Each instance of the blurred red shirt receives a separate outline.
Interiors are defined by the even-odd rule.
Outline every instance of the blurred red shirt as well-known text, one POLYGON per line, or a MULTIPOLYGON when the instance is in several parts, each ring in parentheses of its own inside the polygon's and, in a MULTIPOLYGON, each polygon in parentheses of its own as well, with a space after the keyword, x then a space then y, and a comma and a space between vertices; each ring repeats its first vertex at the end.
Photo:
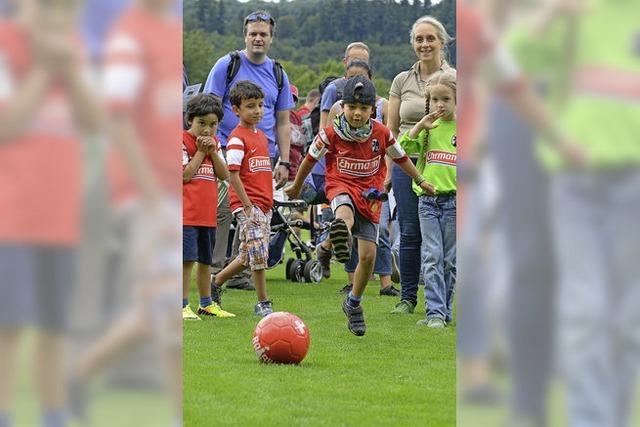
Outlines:
MULTIPOLYGON (((80 238, 82 175, 82 163, 79 139, 75 128, 71 101, 64 87, 54 82, 34 110, 25 120, 20 134, 8 141, 0 141, 0 242, 24 244, 75 246, 80 238)), ((4 21, 0 23, 0 76, 0 116, 4 112, 22 84, 22 80, 29 75, 33 65, 34 55, 27 31, 16 24, 4 21)))
MULTIPOLYGON (((122 15, 110 34, 106 47, 105 94, 110 111, 114 114, 121 114, 131 117, 136 127, 138 141, 161 189, 176 200, 181 194, 181 169, 179 165, 180 147, 174 142, 179 139, 182 128, 182 109, 181 86, 182 66, 180 60, 182 53, 181 39, 182 35, 181 22, 176 17, 154 15, 140 7, 133 7, 122 15)), ((117 203, 136 196, 138 191, 121 153, 115 147, 111 149, 109 169, 113 193, 117 203)))

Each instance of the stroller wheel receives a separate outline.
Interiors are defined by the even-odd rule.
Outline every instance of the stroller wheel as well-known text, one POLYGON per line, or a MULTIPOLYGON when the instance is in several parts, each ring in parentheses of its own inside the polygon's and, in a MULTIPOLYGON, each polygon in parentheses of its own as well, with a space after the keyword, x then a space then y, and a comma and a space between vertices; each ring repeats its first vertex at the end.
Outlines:
POLYGON ((285 270, 285 278, 286 280, 290 280, 291 279, 290 270, 292 262, 296 259, 293 258, 288 258, 286 263, 285 270))
POLYGON ((305 263, 304 268, 304 277, 306 282, 311 283, 318 283, 323 279, 322 271, 322 267, 318 260, 310 260, 305 263))
POLYGON ((304 282, 304 262, 299 259, 293 259, 288 269, 289 279, 294 282, 304 282))

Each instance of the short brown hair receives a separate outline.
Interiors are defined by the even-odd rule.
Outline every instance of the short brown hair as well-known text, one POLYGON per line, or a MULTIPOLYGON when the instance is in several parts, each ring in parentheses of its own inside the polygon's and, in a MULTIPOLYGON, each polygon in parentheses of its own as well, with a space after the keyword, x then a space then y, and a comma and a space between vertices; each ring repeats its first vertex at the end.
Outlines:
POLYGON ((232 106, 240 107, 242 100, 251 99, 264 99, 265 95, 261 88, 253 82, 246 80, 241 80, 243 81, 238 81, 236 85, 231 89, 229 98, 232 106))

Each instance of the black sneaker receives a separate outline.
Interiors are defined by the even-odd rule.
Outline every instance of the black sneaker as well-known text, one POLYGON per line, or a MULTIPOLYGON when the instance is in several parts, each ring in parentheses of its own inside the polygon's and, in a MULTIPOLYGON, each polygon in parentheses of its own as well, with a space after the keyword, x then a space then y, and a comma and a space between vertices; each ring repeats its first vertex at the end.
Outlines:
POLYGON ((317 255, 317 259, 322 267, 322 274, 324 278, 330 278, 331 273, 330 268, 330 264, 332 253, 332 251, 324 248, 322 245, 318 245, 316 251, 317 255))
POLYGON ((338 291, 338 294, 343 294, 347 295, 352 290, 353 286, 350 282, 349 284, 345 285, 343 288, 338 291))
POLYGON ((346 263, 350 258, 350 254, 351 250, 350 246, 351 242, 351 234, 344 220, 337 218, 331 222, 329 235, 337 261, 341 263, 346 263))
POLYGON ((401 295, 401 294, 400 290, 399 290, 392 285, 388 286, 380 289, 379 294, 382 296, 389 296, 396 297, 401 295))
POLYGON ((266 301, 259 302, 255 305, 254 312, 255 314, 260 317, 265 317, 273 313, 273 309, 272 302, 268 300, 266 301))
POLYGON ((214 283, 216 282, 212 282, 211 285, 211 294, 212 300, 218 304, 219 305, 221 305, 221 294, 223 293, 223 289, 219 286, 214 283))
POLYGON ((395 252, 391 251, 392 257, 392 266, 391 281, 394 283, 399 284, 401 280, 400 275, 400 274, 395 252))
POLYGON ((255 287, 254 286, 251 282, 247 281, 233 281, 233 280, 224 286, 228 289, 244 290, 249 291, 255 291, 255 287))
POLYGON ((68 384, 68 407, 71 419, 83 425, 88 425, 89 421, 88 414, 88 384, 75 376, 72 376, 68 384))
POLYGON ((357 307, 351 307, 348 303, 346 298, 342 304, 343 311, 347 317, 348 321, 348 328, 351 332, 357 336, 364 336, 366 329, 366 327, 364 319, 362 306, 360 305, 357 307))

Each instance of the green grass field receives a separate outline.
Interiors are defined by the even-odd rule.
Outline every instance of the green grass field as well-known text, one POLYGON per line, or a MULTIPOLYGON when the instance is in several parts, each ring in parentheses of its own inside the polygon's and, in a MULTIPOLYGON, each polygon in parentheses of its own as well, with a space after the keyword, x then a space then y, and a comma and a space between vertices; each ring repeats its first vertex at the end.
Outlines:
MULTIPOLYGON (((221 425, 302 426, 454 426, 456 422, 456 397, 455 326, 435 331, 416 326, 416 321, 424 317, 424 309, 417 309, 413 315, 389 315, 398 298, 378 296, 379 283, 370 281, 363 303, 368 328, 365 337, 356 337, 347 330, 345 317, 340 306, 343 297, 335 292, 346 283, 346 275, 338 264, 333 264, 332 278, 319 284, 299 284, 285 281, 282 265, 268 273, 268 291, 276 311, 289 311, 301 317, 310 329, 311 343, 306 359, 298 366, 267 365, 258 362, 251 343, 252 333, 259 319, 253 315, 255 292, 229 290, 223 294, 223 307, 238 316, 231 319, 205 318, 201 321, 185 322, 183 343, 184 425, 189 427, 221 425)), ((190 301, 193 308, 197 308, 198 294, 193 286, 190 301)))

